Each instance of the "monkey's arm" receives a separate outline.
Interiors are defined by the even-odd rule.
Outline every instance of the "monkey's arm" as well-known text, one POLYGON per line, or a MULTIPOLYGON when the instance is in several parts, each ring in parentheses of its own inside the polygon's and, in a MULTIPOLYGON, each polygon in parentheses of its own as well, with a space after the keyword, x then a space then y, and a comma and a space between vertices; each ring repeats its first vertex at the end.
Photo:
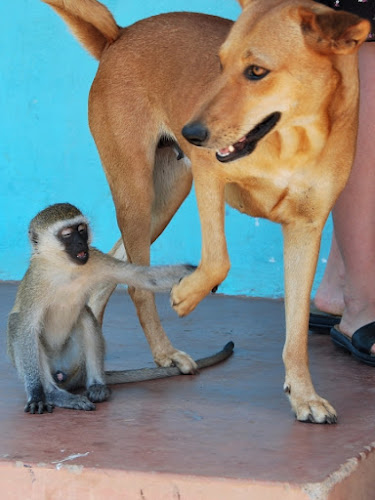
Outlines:
MULTIPOLYGON (((136 382, 182 375, 181 371, 176 367, 156 367, 154 368, 147 368, 119 371, 106 371, 105 374, 106 383, 109 385, 114 384, 118 384, 136 382)), ((233 342, 228 342, 221 351, 213 355, 200 359, 196 361, 198 369, 209 367, 225 360, 233 354, 234 344, 233 342)))
POLYGON ((107 254, 101 252, 95 248, 90 247, 90 258, 88 263, 94 268, 91 274, 96 283, 108 281, 117 284, 123 283, 138 288, 143 288, 155 292, 161 292, 170 291, 174 284, 178 283, 182 278, 192 273, 196 267, 191 265, 185 265, 147 266, 139 266, 119 260, 107 254))
POLYGON ((41 357, 39 342, 40 330, 39 323, 34 317, 34 323, 31 319, 31 315, 28 323, 23 320, 23 315, 19 312, 15 312, 10 314, 8 322, 7 338, 8 348, 8 352, 12 360, 16 367, 19 376, 23 379, 27 396, 27 402, 24 411, 32 413, 42 413, 45 409, 50 413, 54 407, 47 403, 42 381, 41 370, 41 357))

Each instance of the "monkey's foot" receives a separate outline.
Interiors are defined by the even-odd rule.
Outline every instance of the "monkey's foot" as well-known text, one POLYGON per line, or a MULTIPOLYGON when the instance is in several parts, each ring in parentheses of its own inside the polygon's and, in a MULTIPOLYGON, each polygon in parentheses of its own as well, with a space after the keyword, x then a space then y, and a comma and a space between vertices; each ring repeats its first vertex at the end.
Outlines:
POLYGON ((41 400, 41 401, 28 401, 24 408, 24 411, 29 413, 32 414, 43 414, 45 410, 49 413, 52 413, 54 406, 51 404, 41 400))
POLYGON ((92 411, 96 409, 94 403, 89 400, 86 396, 82 395, 76 396, 78 395, 74 395, 75 397, 69 401, 64 402, 64 404, 60 406, 67 408, 81 410, 88 411, 92 411))
POLYGON ((165 367, 175 366, 184 374, 198 374, 198 368, 196 363, 187 353, 175 349, 171 352, 159 355, 154 357, 155 361, 158 366, 165 367))
POLYGON ((72 394, 64 390, 56 388, 56 389, 49 393, 48 393, 47 397, 48 403, 58 407, 80 410, 91 411, 95 410, 95 405, 84 395, 72 394))
POLYGON ((86 395, 90 401, 95 402, 101 402, 106 400, 109 398, 111 394, 111 390, 106 385, 102 384, 92 384, 94 385, 89 386, 87 390, 86 395))

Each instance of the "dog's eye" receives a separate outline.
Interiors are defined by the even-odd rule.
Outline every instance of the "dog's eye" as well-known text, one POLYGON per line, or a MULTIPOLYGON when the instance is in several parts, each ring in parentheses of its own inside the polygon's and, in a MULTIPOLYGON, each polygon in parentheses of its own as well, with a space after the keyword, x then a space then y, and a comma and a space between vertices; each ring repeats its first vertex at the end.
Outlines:
POLYGON ((269 72, 270 71, 262 67, 255 65, 251 65, 245 69, 244 74, 247 79, 252 80, 259 80, 265 77, 269 72))

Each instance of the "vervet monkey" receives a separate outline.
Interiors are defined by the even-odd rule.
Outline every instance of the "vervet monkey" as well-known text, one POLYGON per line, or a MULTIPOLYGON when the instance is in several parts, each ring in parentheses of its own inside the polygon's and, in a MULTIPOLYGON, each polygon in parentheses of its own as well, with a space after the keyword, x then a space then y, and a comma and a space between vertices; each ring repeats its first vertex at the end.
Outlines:
POLYGON ((14 306, 9 316, 7 336, 9 354, 20 376, 24 381, 27 397, 25 412, 36 413, 51 412, 54 406, 86 410, 95 410, 94 403, 106 400, 111 393, 106 383, 120 383, 173 375, 173 368, 109 372, 107 376, 104 371, 104 360, 105 344, 100 325, 87 303, 92 288, 100 283, 116 284, 121 283, 154 291, 169 291, 174 284, 195 268, 188 265, 144 267, 122 262, 90 246, 91 233, 87 218, 75 207, 67 202, 50 206, 38 213, 31 221, 29 227, 29 237, 32 247, 32 254, 29 267, 19 287, 14 306), (86 394, 73 394, 68 391, 82 387, 86 388, 86 394))

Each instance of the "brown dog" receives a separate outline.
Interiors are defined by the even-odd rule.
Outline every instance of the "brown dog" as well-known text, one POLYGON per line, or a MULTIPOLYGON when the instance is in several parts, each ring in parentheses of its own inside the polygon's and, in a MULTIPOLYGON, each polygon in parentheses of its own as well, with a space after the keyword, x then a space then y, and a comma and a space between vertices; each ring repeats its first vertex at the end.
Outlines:
MULTIPOLYGON (((44 0, 62 16, 82 43, 100 63, 89 97, 89 121, 112 193, 128 259, 137 264, 149 264, 150 245, 162 232, 190 190, 193 174, 202 226, 202 258, 199 268, 172 290, 173 305, 180 316, 188 314, 228 273, 229 263, 224 232, 224 201, 242 212, 281 223, 285 240, 286 341, 283 354, 286 372, 284 389, 299 420, 321 423, 336 422, 336 412, 328 402, 317 395, 311 381, 308 365, 307 338, 310 295, 324 223, 337 197, 347 181, 353 158, 356 136, 358 91, 357 50, 369 32, 369 23, 351 14, 335 11, 309 0, 239 0, 244 11, 236 22, 200 14, 174 13, 146 19, 121 30, 107 9, 95 0, 44 0)), ((174 349, 162 329, 150 292, 130 290, 157 365, 166 366, 174 363, 185 373, 193 372, 196 366, 188 355, 174 349)), ((103 311, 111 289, 102 289, 93 297, 92 306, 99 313, 103 311)), ((119 257, 124 250, 119 243, 112 252, 119 257)))

